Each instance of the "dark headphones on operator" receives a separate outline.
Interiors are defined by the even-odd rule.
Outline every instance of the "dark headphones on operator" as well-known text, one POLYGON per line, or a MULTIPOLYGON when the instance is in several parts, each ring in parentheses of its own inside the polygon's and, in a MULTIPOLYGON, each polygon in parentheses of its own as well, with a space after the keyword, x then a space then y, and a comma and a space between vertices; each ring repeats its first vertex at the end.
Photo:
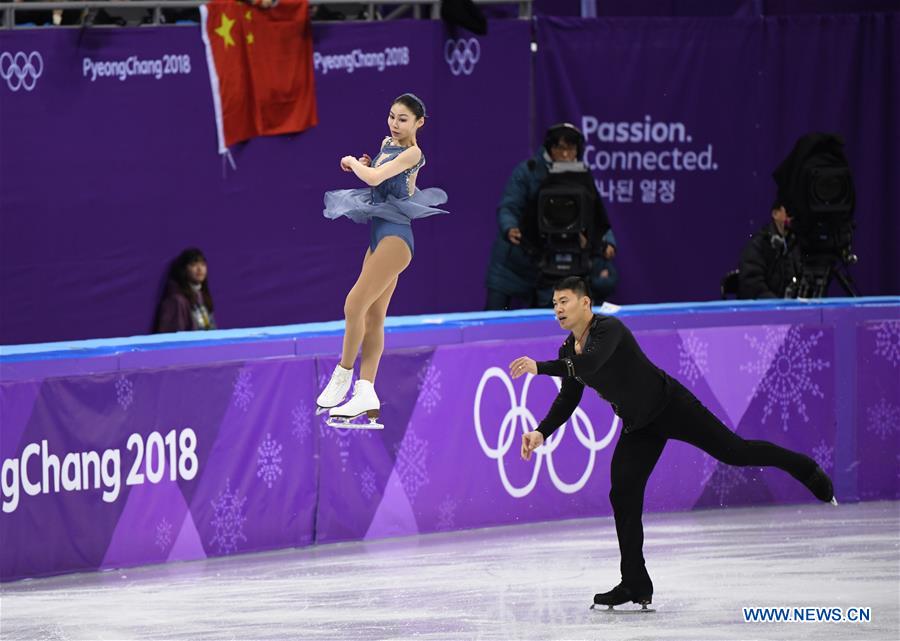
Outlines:
POLYGON ((572 124, 567 122, 562 122, 554 125, 549 128, 546 133, 543 145, 549 155, 551 147, 561 139, 576 145, 577 151, 577 160, 583 158, 585 147, 585 140, 584 136, 580 130, 572 124))

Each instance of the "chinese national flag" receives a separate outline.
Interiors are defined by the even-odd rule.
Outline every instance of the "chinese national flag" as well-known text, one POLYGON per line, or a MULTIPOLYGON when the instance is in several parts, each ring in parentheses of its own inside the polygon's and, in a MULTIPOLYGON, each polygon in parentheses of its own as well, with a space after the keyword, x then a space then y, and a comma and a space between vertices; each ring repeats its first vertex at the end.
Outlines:
POLYGON ((216 114, 220 153, 225 153, 230 146, 256 136, 298 132, 317 124, 312 55, 312 37, 307 0, 283 0, 269 9, 260 9, 232 0, 214 0, 201 7, 203 38, 206 48, 216 114))

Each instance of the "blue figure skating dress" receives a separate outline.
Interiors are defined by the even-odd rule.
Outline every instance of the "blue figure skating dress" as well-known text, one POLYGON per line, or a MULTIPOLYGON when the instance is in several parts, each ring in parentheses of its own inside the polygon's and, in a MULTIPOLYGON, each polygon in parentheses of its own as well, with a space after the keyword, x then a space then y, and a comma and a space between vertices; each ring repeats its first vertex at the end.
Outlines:
MULTIPOLYGON (((414 247, 411 225, 412 220, 449 212, 437 206, 447 202, 447 192, 438 188, 415 189, 410 196, 410 186, 413 176, 425 163, 424 154, 416 165, 386 180, 374 187, 328 191, 324 197, 324 216, 330 219, 345 216, 358 223, 371 222, 370 248, 373 252, 383 237, 392 235, 402 237, 413 253, 414 247)), ((387 163, 407 148, 386 143, 370 164, 375 167, 383 155, 387 163)))

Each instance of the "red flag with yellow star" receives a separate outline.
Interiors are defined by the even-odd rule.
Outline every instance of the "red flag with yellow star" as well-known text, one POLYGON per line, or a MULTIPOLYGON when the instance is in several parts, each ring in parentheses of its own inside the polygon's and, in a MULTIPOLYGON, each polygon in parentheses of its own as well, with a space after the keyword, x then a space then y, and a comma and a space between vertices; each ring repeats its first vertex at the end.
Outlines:
POLYGON ((253 7, 235 0, 214 0, 201 7, 202 25, 201 31, 206 48, 217 122, 220 153, 225 153, 230 146, 256 136, 298 132, 317 124, 317 117, 314 88, 312 37, 307 0, 283 0, 268 9, 253 7))

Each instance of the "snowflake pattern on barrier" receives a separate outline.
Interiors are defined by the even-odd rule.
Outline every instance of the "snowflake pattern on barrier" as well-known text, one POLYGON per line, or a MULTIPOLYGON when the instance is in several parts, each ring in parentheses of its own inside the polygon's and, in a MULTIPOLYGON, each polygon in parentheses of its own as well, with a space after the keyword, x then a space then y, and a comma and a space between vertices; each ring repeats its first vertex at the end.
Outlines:
POLYGON ((292 429, 291 433, 294 437, 299 439, 302 444, 305 444, 307 439, 312 433, 311 421, 310 417, 312 413, 305 401, 301 401, 292 411, 292 429))
POLYGON ((371 500, 377 491, 374 469, 368 466, 360 473, 356 473, 360 481, 360 489, 366 500, 371 500))
POLYGON ((802 339, 799 327, 766 327, 766 337, 761 341, 754 336, 744 335, 760 356, 757 361, 741 365, 739 370, 763 376, 758 388, 750 397, 759 394, 766 396, 762 422, 766 422, 775 406, 780 406, 780 415, 783 431, 788 430, 792 407, 805 423, 809 421, 805 395, 824 398, 824 394, 819 386, 812 378, 812 374, 830 367, 830 363, 824 360, 811 358, 810 353, 824 335, 821 330, 802 339))
POLYGON ((427 465, 427 458, 428 444, 427 440, 419 438, 414 432, 408 431, 401 442, 394 448, 397 455, 395 469, 410 503, 414 502, 420 488, 430 482, 427 465))
POLYGON ((116 399, 118 404, 123 411, 127 411, 133 401, 134 393, 134 386, 131 380, 121 375, 115 382, 116 399))
POLYGON ((262 479, 270 490, 274 482, 282 475, 283 471, 281 465, 283 460, 281 454, 283 448, 281 444, 271 438, 271 434, 267 434, 266 438, 258 448, 257 471, 257 477, 262 479))
POLYGON ((867 430, 877 436, 883 441, 887 439, 900 429, 900 408, 888 402, 885 398, 881 398, 875 405, 867 408, 867 430))
POLYGON ((812 452, 814 460, 819 464, 822 469, 829 473, 833 470, 834 464, 834 447, 829 446, 825 443, 824 439, 820 439, 819 444, 814 447, 812 452))
POLYGON ((444 530, 453 529, 455 526, 455 513, 459 503, 447 494, 438 508, 438 519, 436 525, 438 529, 444 530))
POLYGON ((894 368, 900 365, 900 321, 886 321, 871 325, 871 330, 876 331, 876 339, 875 353, 880 356, 884 357, 894 368))
POLYGON ((693 388, 697 380, 708 374, 708 342, 702 340, 693 332, 688 332, 686 337, 683 337, 679 344, 679 375, 685 378, 693 388))
POLYGON ((163 553, 168 549, 172 542, 172 525, 164 516, 158 523, 156 527, 155 539, 154 543, 163 553))
POLYGON ((364 430, 352 428, 335 428, 327 425, 323 420, 319 427, 320 437, 327 440, 334 441, 338 448, 338 453, 341 464, 341 471, 346 473, 349 459, 351 442, 353 438, 371 438, 370 430, 364 430))
MULTIPOLYGON (((747 334, 743 336, 757 353, 759 357, 757 361, 739 366, 740 371, 764 377, 774 360, 776 355, 791 328, 786 326, 765 326, 762 339, 747 334)), ((752 399, 755 392, 751 392, 748 398, 752 399)))
POLYGON ((247 518, 243 513, 243 507, 247 497, 240 498, 236 492, 232 492, 230 488, 230 479, 226 479, 226 487, 211 504, 214 512, 214 516, 210 523, 216 532, 208 544, 216 545, 220 554, 230 554, 237 551, 239 541, 248 541, 243 532, 243 526, 247 518))
POLYGON ((251 402, 255 395, 253 388, 251 373, 246 369, 241 369, 238 373, 233 385, 233 404, 245 412, 246 412, 251 402))
POLYGON ((716 497, 720 506, 724 504, 725 500, 733 490, 748 482, 743 468, 724 464, 709 455, 704 454, 701 478, 701 485, 706 489, 711 489, 716 497))
POLYGON ((430 361, 428 366, 422 369, 418 375, 418 381, 419 403, 429 415, 442 399, 441 383, 440 379, 441 373, 430 361))

